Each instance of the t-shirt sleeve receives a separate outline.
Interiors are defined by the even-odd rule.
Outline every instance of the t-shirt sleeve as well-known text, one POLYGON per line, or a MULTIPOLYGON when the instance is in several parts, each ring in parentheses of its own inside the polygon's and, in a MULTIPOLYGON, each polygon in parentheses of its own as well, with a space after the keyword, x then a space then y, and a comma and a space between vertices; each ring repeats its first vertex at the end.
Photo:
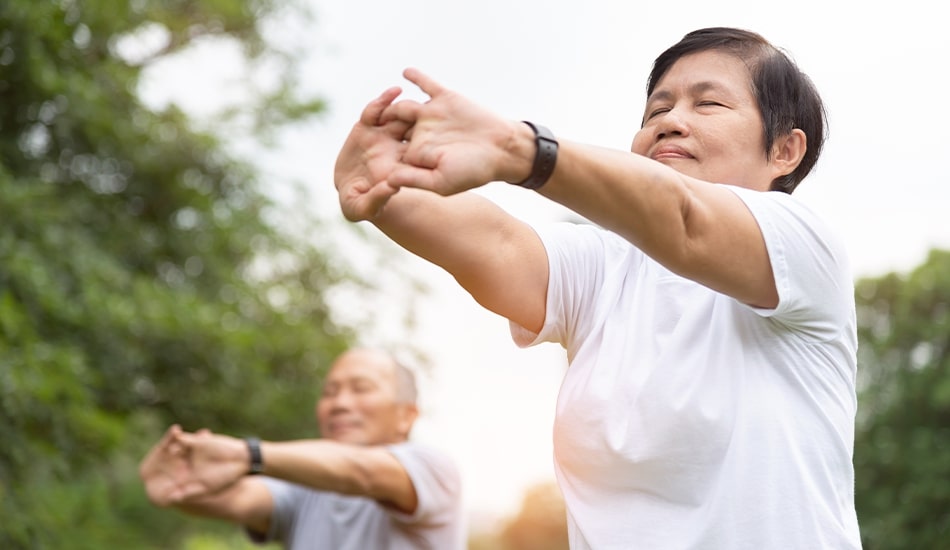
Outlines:
POLYGON ((751 308, 760 315, 773 318, 815 341, 828 341, 848 325, 854 308, 853 281, 844 246, 830 228, 808 208, 790 195, 780 192, 759 192, 727 186, 739 196, 753 214, 762 232, 771 262, 780 303, 773 309, 751 308))
POLYGON ((287 540, 296 519, 296 511, 299 507, 298 502, 304 495, 300 487, 288 482, 278 479, 263 476, 259 479, 264 483, 270 493, 273 503, 273 509, 271 514, 269 531, 265 534, 254 531, 246 530, 247 534, 251 541, 260 544, 264 544, 269 542, 287 540))
POLYGON ((393 509, 386 509, 395 520, 409 524, 443 524, 452 522, 461 512, 461 486, 460 475, 453 461, 448 457, 439 451, 412 443, 403 443, 388 447, 389 451, 397 458, 406 470, 416 491, 418 502, 416 510, 410 514, 403 513, 393 509))
POLYGON ((606 265, 614 263, 616 256, 628 256, 640 252, 617 236, 593 225, 562 222, 549 225, 536 230, 542 242, 548 257, 549 273, 545 320, 541 331, 536 334, 514 323, 509 323, 513 340, 519 347, 527 347, 543 342, 558 342, 567 349, 570 357, 576 343, 584 339, 594 318, 593 311, 597 309, 606 275, 606 265))

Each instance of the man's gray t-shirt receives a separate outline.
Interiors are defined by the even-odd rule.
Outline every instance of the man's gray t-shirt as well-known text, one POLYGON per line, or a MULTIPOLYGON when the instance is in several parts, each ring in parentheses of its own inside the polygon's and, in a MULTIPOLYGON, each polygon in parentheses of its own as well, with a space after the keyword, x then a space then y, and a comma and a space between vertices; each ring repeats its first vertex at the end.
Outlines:
POLYGON ((464 528, 461 506, 460 476, 453 462, 438 451, 409 442, 387 447, 409 473, 418 497, 418 505, 414 513, 407 514, 385 507, 373 499, 320 491, 272 478, 262 477, 271 494, 274 503, 269 532, 265 537, 251 536, 256 542, 281 541, 288 550, 371 550, 464 549, 464 528))

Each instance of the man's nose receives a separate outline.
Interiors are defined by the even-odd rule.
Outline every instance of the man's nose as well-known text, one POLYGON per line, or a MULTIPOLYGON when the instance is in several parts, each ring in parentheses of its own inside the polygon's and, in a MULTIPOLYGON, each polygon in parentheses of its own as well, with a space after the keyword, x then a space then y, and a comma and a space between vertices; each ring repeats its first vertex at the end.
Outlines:
POLYGON ((350 409, 352 405, 352 396, 351 392, 345 391, 341 391, 335 395, 330 402, 330 412, 345 411, 350 409))

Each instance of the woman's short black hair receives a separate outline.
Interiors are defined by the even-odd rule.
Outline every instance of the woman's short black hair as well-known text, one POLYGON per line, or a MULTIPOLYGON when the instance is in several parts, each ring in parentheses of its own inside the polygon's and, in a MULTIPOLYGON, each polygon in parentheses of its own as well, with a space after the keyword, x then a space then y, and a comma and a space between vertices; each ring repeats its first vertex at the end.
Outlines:
POLYGON ((813 168, 817 161, 826 137, 826 114, 822 100, 810 78, 802 72, 788 56, 757 33, 736 28, 714 27, 692 31, 656 58, 647 83, 647 97, 652 93, 656 85, 677 60, 687 55, 710 50, 722 51, 734 55, 745 63, 749 68, 753 90, 763 121, 765 152, 768 158, 776 138, 786 135, 797 127, 805 133, 807 148, 803 159, 793 172, 775 179, 770 189, 791 193, 813 168))

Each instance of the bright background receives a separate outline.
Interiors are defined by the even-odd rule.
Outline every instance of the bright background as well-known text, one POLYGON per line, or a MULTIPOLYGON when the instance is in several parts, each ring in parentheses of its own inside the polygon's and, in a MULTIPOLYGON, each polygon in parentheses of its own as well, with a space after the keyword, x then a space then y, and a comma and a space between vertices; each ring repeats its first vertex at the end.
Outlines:
MULTIPOLYGON (((332 181, 334 157, 363 106, 385 88, 401 84, 410 98, 424 97, 400 77, 402 69, 412 65, 506 117, 538 121, 568 139, 626 150, 641 118, 646 76, 656 55, 694 28, 733 25, 756 31, 789 53, 815 82, 829 110, 830 138, 816 170, 795 194, 828 219, 849 245, 856 278, 914 267, 931 247, 950 247, 948 154, 950 119, 947 81, 950 38, 937 3, 921 0, 841 6, 827 1, 769 2, 629 2, 602 0, 479 1, 421 0, 312 0, 317 18, 312 26, 287 24, 274 31, 273 38, 306 48, 304 88, 320 93, 329 103, 327 115, 287 136, 274 153, 259 153, 258 162, 280 195, 280 182, 303 181, 312 189, 313 203, 294 207, 313 209, 326 219, 339 220, 342 240, 354 227, 341 221, 332 181)), ((400 263, 432 289, 415 302, 403 294, 398 272, 367 261, 364 267, 382 285, 394 288, 389 301, 372 305, 381 329, 364 337, 368 345, 414 345, 431 359, 421 374, 423 416, 414 433, 415 439, 443 448, 458 460, 466 487, 466 501, 474 529, 516 511, 525 487, 553 479, 551 432, 556 392, 566 364, 562 350, 553 344, 519 351, 510 340, 506 321, 481 309, 449 276, 385 241, 373 227, 364 227, 368 236, 400 258, 400 263), (418 308, 414 326, 407 328, 400 322, 407 303, 418 308)), ((158 103, 173 99, 194 113, 209 111, 242 91, 226 49, 208 48, 155 68, 141 88, 147 100, 158 103)), ((530 192, 495 182, 481 191, 533 225, 566 218, 567 211, 530 192)), ((339 307, 369 307, 357 297, 340 295, 339 307)), ((372 253, 354 240, 352 264, 372 253)))

